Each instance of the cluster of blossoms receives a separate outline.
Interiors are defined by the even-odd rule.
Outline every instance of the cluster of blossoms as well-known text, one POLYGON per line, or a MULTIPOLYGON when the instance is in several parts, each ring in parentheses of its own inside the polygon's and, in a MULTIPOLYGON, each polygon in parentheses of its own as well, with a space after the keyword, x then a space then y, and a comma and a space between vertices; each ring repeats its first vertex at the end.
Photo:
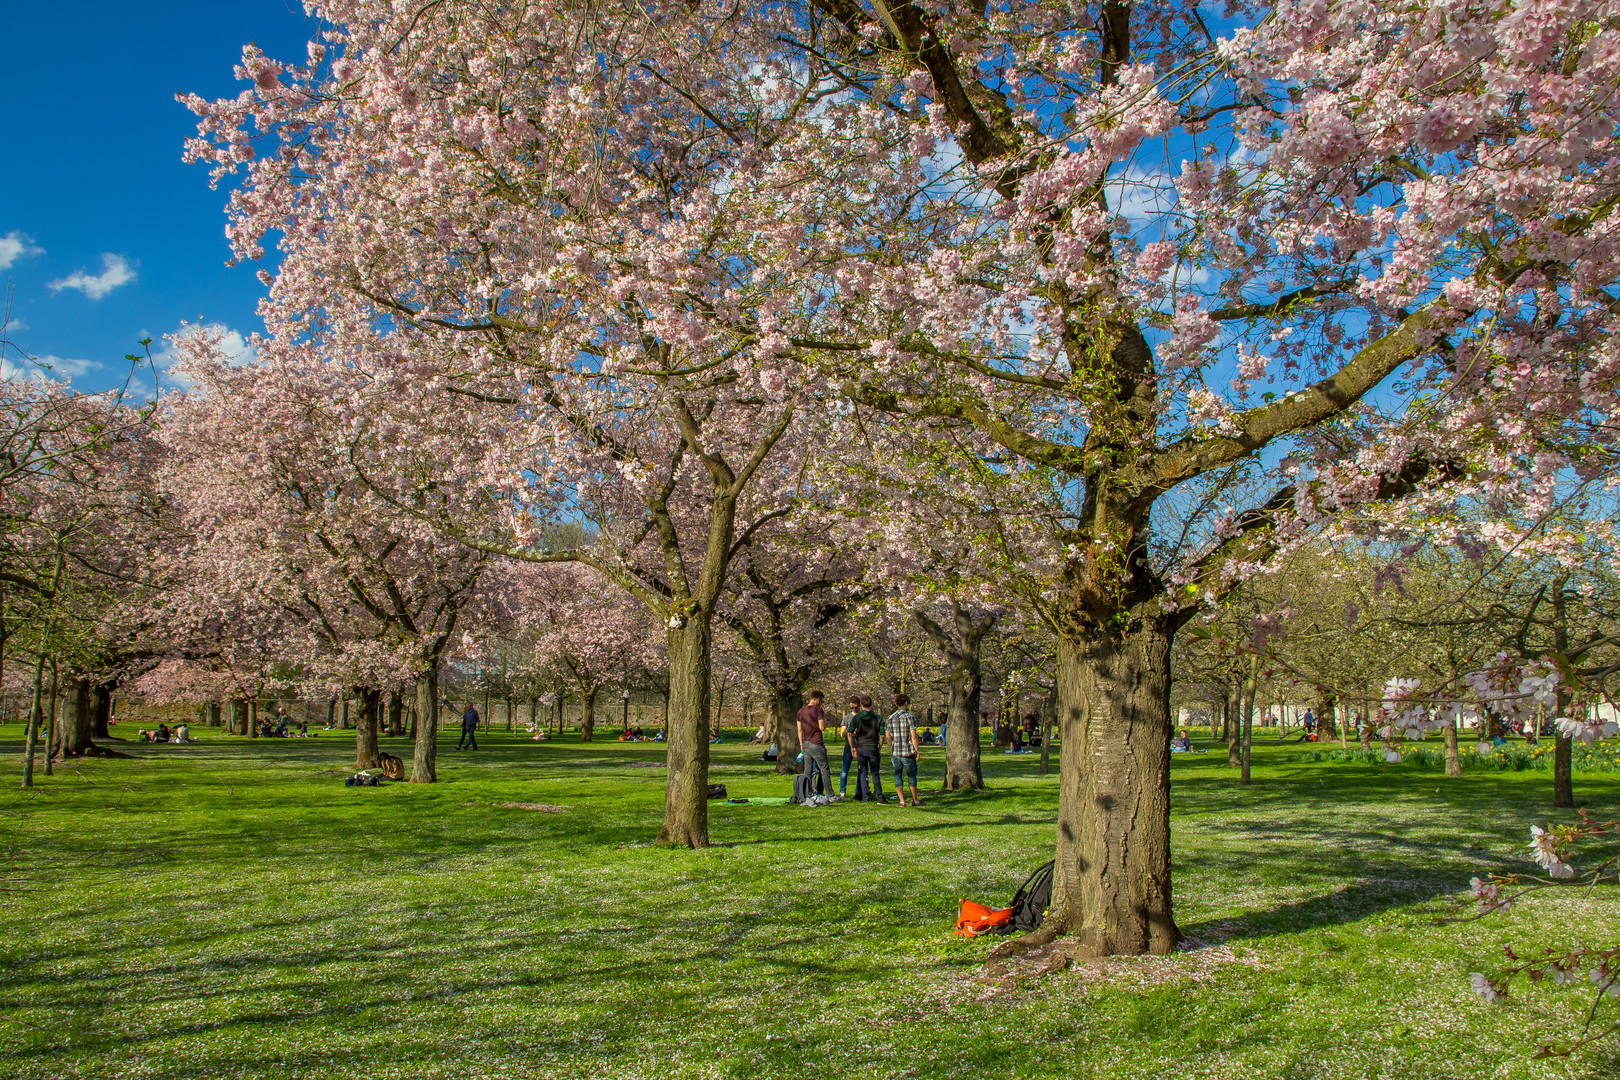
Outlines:
MULTIPOLYGON (((1574 849, 1582 843, 1620 834, 1620 822, 1594 820, 1583 809, 1577 824, 1551 827, 1531 826, 1530 857, 1548 874, 1545 880, 1510 874, 1471 879, 1471 901, 1479 906, 1475 918, 1510 910, 1516 901, 1530 893, 1578 878, 1571 860, 1574 849), (1518 890, 1511 895, 1504 894, 1507 889, 1518 890)), ((1509 946, 1505 956, 1516 965, 1492 975, 1477 971, 1469 976, 1473 991, 1488 1003, 1499 1003, 1508 995, 1510 982, 1521 975, 1532 984, 1548 983, 1555 986, 1578 986, 1584 976, 1596 990, 1593 1011, 1606 998, 1620 999, 1620 948, 1577 947, 1560 949, 1544 948, 1535 960, 1524 960, 1509 946)), ((1588 885, 1620 877, 1620 856, 1610 855, 1579 875, 1579 882, 1588 885)), ((1582 1036, 1581 1043, 1620 1029, 1616 1025, 1604 1030, 1582 1036)), ((1536 1056, 1542 1057, 1565 1052, 1543 1045, 1536 1056)))

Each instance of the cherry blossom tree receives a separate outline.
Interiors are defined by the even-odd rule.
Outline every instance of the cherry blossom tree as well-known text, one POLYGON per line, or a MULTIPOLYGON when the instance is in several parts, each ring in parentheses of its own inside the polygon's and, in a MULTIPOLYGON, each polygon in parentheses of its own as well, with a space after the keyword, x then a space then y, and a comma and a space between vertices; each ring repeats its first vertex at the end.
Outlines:
POLYGON ((187 586, 166 598, 170 624, 221 633, 261 672, 277 660, 292 679, 306 686, 353 689, 362 702, 356 730, 358 768, 376 766, 383 694, 406 680, 416 680, 419 718, 411 781, 421 783, 436 779, 437 673, 465 607, 474 602, 487 559, 413 517, 398 512, 355 478, 350 455, 368 449, 379 428, 348 422, 344 409, 357 376, 336 365, 291 368, 271 359, 244 368, 230 365, 206 335, 191 335, 182 343, 186 355, 177 370, 192 386, 166 400, 160 431, 171 452, 160 483, 182 511, 191 539, 187 586))
POLYGON ((818 296, 815 266, 766 262, 782 226, 769 203, 779 189, 778 163, 797 153, 778 139, 818 98, 792 83, 789 59, 749 66, 769 30, 703 6, 650 13, 639 5, 558 10, 445 3, 410 11, 373 0, 315 5, 331 26, 296 68, 246 49, 239 73, 253 85, 233 101, 186 100, 202 119, 189 153, 247 177, 232 193, 230 235, 239 259, 261 259, 264 233, 279 230, 281 255, 266 307, 270 354, 335 357, 373 379, 376 393, 414 398, 417 434, 356 460, 374 487, 478 549, 527 560, 588 563, 637 597, 667 625, 672 688, 664 842, 705 845, 709 662, 713 617, 739 537, 779 509, 756 475, 815 419, 788 353, 792 336, 807 331, 818 296), (598 511, 596 547, 540 550, 533 542, 551 523, 598 511), (445 439, 436 419, 459 410, 476 415, 483 435, 472 443, 445 439), (714 92, 702 101, 670 88, 699 80, 714 92))
POLYGON ((1210 27, 1192 6, 972 7, 821 0, 799 30, 807 86, 834 80, 871 122, 847 121, 826 138, 873 165, 861 194, 913 191, 901 237, 839 253, 848 323, 838 336, 850 398, 948 440, 966 430, 1000 446, 1006 470, 1033 470, 1051 478, 1045 566, 1024 591, 1057 633, 1064 756, 1054 905, 1041 934, 1074 933, 1089 953, 1164 951, 1174 946, 1168 822, 1169 648, 1195 610, 1344 507, 1379 499, 1442 504, 1456 479, 1516 503, 1601 473, 1609 451, 1574 453, 1575 436, 1612 443, 1614 279, 1608 188, 1614 169, 1606 81, 1615 62, 1596 6, 1450 7, 1425 13, 1397 5, 1285 4, 1210 27), (917 187, 906 153, 934 162, 935 183, 917 187), (894 116, 910 118, 911 145, 895 142, 894 116), (1148 165, 1183 157, 1179 172, 1148 165))

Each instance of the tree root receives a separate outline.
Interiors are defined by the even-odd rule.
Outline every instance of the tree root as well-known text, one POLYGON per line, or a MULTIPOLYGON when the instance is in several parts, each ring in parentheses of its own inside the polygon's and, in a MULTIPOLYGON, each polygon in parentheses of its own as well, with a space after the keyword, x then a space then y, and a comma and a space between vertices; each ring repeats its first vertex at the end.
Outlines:
POLYGON ((64 754, 59 752, 53 755, 52 761, 63 761, 69 758, 85 758, 92 757, 130 759, 134 756, 92 742, 81 752, 74 754, 64 754))

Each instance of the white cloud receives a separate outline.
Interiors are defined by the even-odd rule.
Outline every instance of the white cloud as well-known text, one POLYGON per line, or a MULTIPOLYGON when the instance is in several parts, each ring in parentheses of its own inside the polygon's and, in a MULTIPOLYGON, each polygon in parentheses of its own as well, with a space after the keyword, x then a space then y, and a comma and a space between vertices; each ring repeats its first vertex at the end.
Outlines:
POLYGON ((31 238, 15 230, 0 236, 0 270, 7 269, 20 258, 34 255, 43 254, 43 249, 34 245, 31 238))
POLYGON ((53 380, 71 380, 101 367, 100 362, 47 355, 15 361, 8 357, 0 359, 0 380, 10 380, 14 378, 22 378, 36 381, 53 380))
POLYGON ((123 257, 106 252, 101 256, 103 268, 101 275, 92 275, 81 269, 65 278, 49 283, 49 289, 58 292, 65 289, 79 290, 90 300, 99 300, 116 288, 135 280, 135 271, 123 257))
MULTIPOLYGON (((163 336, 163 347, 153 353, 153 361, 160 371, 168 372, 186 351, 204 355, 214 354, 233 366, 247 366, 257 362, 256 350, 241 333, 221 323, 182 323, 177 329, 163 336)), ((173 375, 174 382, 189 386, 189 380, 173 375)))
POLYGON ((81 359, 59 357, 52 355, 36 357, 38 363, 50 369, 50 373, 59 378, 77 378, 92 370, 100 369, 102 366, 99 362, 81 359))

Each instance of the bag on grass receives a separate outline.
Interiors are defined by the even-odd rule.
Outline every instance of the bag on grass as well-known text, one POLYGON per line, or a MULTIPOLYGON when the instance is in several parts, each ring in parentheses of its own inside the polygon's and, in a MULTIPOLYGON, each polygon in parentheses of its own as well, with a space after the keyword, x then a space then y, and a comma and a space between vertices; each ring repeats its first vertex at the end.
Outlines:
POLYGON ((954 931, 954 935, 970 937, 980 936, 1005 927, 1012 915, 1012 909, 991 909, 970 900, 963 899, 960 903, 959 914, 954 931))
POLYGON ((1029 932, 1038 928, 1043 920, 1050 903, 1055 862, 1048 861, 1031 874, 1012 899, 1009 921, 1002 927, 1002 932, 1029 932))
POLYGON ((795 775, 793 785, 793 794, 791 800, 792 804, 803 804, 814 794, 811 784, 812 777, 805 773, 795 775))
POLYGON ((708 800, 725 799, 727 796, 727 789, 724 783, 708 784, 707 793, 708 800))

